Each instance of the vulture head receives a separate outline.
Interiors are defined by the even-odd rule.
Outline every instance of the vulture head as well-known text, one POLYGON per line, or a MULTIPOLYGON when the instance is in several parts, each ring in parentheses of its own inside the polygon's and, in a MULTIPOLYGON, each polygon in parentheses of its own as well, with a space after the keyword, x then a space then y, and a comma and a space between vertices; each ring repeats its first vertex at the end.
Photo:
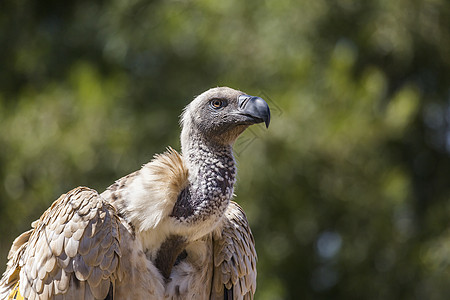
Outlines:
POLYGON ((184 151, 193 142, 195 143, 199 139, 209 144, 215 144, 219 146, 227 146, 232 145, 239 135, 250 125, 263 122, 268 128, 270 121, 270 111, 266 102, 262 99, 258 97, 246 95, 245 93, 226 87, 217 87, 209 90, 196 97, 184 110, 181 120, 182 126, 181 143, 184 151))

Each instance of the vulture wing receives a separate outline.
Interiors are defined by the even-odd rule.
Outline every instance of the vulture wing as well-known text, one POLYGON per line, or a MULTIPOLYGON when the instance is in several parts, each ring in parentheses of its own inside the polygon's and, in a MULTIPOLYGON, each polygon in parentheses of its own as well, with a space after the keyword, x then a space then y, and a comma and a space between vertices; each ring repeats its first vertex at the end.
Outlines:
POLYGON ((79 187, 63 195, 42 215, 40 219, 32 224, 33 229, 22 234, 15 240, 8 256, 9 261, 7 269, 0 283, 0 295, 2 299, 18 292, 27 299, 104 299, 108 296, 113 296, 115 280, 120 280, 123 275, 119 271, 119 261, 121 256, 119 227, 121 222, 116 215, 115 209, 104 201, 96 191, 83 187, 79 187))
POLYGON ((225 215, 224 224, 219 235, 213 237, 214 249, 214 272, 212 294, 212 299, 231 299, 235 300, 240 299, 252 299, 256 288, 256 265, 257 257, 255 247, 254 239, 247 221, 245 214, 240 206, 236 203, 231 201, 225 215))

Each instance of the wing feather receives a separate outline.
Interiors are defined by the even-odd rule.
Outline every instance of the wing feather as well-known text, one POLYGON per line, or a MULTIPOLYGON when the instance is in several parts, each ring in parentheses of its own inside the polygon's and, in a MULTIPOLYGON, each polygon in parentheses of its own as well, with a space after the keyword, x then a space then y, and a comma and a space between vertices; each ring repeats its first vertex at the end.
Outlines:
POLYGON ((83 187, 79 187, 61 196, 41 217, 37 223, 33 223, 35 228, 19 236, 14 242, 8 257, 8 267, 0 282, 0 298, 4 298, 19 280, 19 290, 26 299, 49 299, 53 297, 67 299, 105 299, 111 286, 119 275, 119 260, 121 256, 119 231, 120 221, 117 217, 115 209, 104 201, 96 191, 83 187))
POLYGON ((245 214, 239 205, 231 200, 229 207, 225 213, 225 220, 220 232, 214 235, 214 276, 212 294, 212 299, 223 299, 225 295, 232 295, 233 299, 252 299, 256 289, 256 265, 257 257, 255 247, 254 239, 247 221, 245 214), (224 288, 232 291, 226 292, 224 288))

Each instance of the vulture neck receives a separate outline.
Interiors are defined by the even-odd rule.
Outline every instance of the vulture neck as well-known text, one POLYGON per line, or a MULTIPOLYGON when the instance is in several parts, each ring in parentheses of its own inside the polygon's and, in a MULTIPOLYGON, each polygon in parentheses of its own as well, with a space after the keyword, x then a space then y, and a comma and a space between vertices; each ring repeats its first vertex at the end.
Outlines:
POLYGON ((167 282, 170 280, 172 269, 178 259, 183 256, 183 250, 187 243, 201 238, 214 230, 221 220, 232 196, 236 172, 235 164, 231 145, 224 146, 208 142, 200 138, 191 138, 187 144, 182 143, 183 156, 189 172, 188 184, 178 196, 170 216, 175 219, 177 224, 184 228, 176 234, 168 236, 161 245, 156 253, 155 264, 167 282))
POLYGON ((226 209, 233 194, 236 172, 235 162, 232 151, 232 146, 219 144, 199 137, 199 135, 194 135, 184 144, 182 140, 182 150, 189 172, 189 184, 179 196, 175 205, 172 215, 178 219, 187 223, 195 223, 199 225, 204 225, 204 230, 199 230, 199 226, 196 226, 197 237, 210 232, 221 219, 226 209))

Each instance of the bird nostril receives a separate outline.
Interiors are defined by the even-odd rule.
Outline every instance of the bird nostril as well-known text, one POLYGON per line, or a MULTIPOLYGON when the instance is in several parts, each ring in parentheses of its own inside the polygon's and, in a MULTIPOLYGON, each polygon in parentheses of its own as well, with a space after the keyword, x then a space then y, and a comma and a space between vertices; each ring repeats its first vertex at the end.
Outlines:
POLYGON ((239 107, 240 109, 244 109, 246 105, 252 97, 248 95, 243 95, 239 96, 239 107))

